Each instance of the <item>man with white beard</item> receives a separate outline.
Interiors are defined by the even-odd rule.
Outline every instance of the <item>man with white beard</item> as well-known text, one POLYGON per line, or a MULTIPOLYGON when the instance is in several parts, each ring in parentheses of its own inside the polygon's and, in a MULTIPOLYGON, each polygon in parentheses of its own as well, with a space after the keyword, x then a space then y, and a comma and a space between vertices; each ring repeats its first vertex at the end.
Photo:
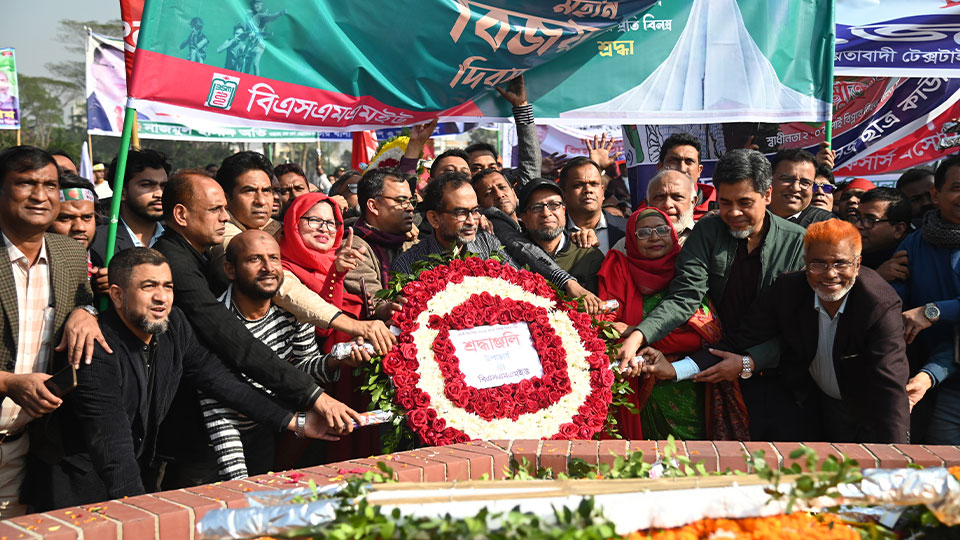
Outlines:
MULTIPOLYGON (((690 235, 695 224, 694 214, 698 191, 696 182, 686 173, 672 169, 662 169, 649 181, 646 192, 646 200, 648 207, 656 208, 663 211, 669 218, 677 234, 681 247, 690 235)), ((611 248, 626 253, 626 238, 622 238, 611 248)))
POLYGON ((800 408, 799 418, 773 410, 789 428, 787 439, 796 441, 819 440, 856 443, 909 443, 909 407, 906 386, 909 370, 905 349, 900 299, 892 287, 876 272, 861 265, 861 238, 857 229, 848 222, 834 219, 811 224, 804 239, 805 270, 781 276, 756 302, 736 332, 729 334, 708 354, 698 353, 671 366, 661 355, 654 355, 655 364, 641 369, 660 379, 685 378, 692 371, 683 369, 681 363, 694 362, 693 372, 714 363, 717 377, 698 379, 713 382, 731 378, 722 376, 720 366, 727 363, 734 371, 749 361, 748 351, 752 345, 774 339, 780 342, 779 376, 800 408))

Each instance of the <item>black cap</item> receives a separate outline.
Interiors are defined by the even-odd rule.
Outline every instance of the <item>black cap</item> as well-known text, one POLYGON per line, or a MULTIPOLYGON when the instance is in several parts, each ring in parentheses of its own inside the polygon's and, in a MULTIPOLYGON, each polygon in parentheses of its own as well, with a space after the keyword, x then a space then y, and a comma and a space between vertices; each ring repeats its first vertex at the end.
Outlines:
POLYGON ((530 198, 535 191, 542 189, 549 189, 562 196, 564 192, 557 182, 543 178, 536 178, 527 183, 520 191, 518 199, 519 206, 518 211, 521 212, 525 211, 530 198))

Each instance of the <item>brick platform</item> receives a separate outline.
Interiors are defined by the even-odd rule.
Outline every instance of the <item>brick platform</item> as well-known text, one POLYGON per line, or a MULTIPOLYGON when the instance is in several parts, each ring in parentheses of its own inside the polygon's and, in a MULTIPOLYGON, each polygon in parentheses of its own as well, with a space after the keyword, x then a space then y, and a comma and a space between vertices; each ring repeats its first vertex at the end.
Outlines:
MULTIPOLYGON (((321 485, 339 482, 345 478, 375 469, 377 461, 384 461, 394 470, 398 481, 428 481, 477 480, 484 476, 500 478, 512 460, 526 458, 531 466, 552 468, 555 472, 566 471, 569 459, 580 458, 592 464, 611 463, 615 455, 624 455, 627 451, 643 450, 646 460, 653 462, 666 441, 587 441, 495 440, 421 449, 382 456, 329 464, 293 471, 263 475, 246 479, 134 497, 83 507, 76 507, 0 521, 0 539, 9 540, 45 538, 53 540, 141 540, 152 538, 167 540, 193 540, 195 523, 210 509, 246 506, 245 495, 250 492, 305 487, 310 479, 321 485)), ((960 447, 945 446, 808 443, 821 458, 842 453, 857 460, 862 467, 896 468, 915 463, 925 466, 960 466, 960 447)), ((749 472, 744 457, 745 452, 764 448, 768 463, 790 464, 789 455, 798 443, 677 441, 677 451, 703 463, 708 471, 732 469, 749 472)))

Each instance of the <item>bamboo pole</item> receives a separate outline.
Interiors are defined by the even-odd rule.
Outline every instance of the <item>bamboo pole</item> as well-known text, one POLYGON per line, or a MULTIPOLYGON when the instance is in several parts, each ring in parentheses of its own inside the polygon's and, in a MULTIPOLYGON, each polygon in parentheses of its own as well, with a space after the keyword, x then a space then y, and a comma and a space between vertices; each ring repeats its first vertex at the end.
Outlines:
MULTIPOLYGON (((103 265, 108 266, 114 254, 119 217, 121 199, 120 194, 123 187, 124 177, 133 128, 135 124, 136 112, 132 107, 126 107, 115 175, 113 182, 113 191, 114 195, 111 199, 111 211, 103 265)), ((108 300, 104 297, 101 301, 101 311, 106 309, 108 300)))
POLYGON ((130 143, 132 150, 136 151, 140 151, 141 147, 140 142, 138 131, 138 121, 135 114, 134 115, 132 130, 130 143))

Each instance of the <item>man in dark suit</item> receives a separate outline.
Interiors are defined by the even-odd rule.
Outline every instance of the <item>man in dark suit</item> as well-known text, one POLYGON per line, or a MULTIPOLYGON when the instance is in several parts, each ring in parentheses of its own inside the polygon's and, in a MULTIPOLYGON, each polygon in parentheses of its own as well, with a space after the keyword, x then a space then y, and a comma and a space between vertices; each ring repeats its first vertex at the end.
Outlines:
POLYGON ((580 247, 598 247, 605 255, 625 234, 626 220, 602 210, 603 195, 602 170, 597 163, 585 157, 578 157, 569 161, 560 172, 559 179, 567 212, 566 230, 580 247), (582 240, 584 236, 590 236, 591 231, 596 236, 596 243, 582 240))
MULTIPOLYGON (((120 215, 117 227, 114 253, 133 247, 152 247, 154 242, 163 234, 161 195, 172 167, 164 154, 150 149, 129 152, 124 173, 123 188, 119 195, 121 198, 120 215)), ((105 223, 99 226, 90 250, 92 265, 103 268, 105 259, 109 224, 105 223)), ((110 181, 114 179, 118 165, 116 157, 107 169, 107 177, 110 181)))
POLYGON ((24 436, 27 424, 55 410, 61 403, 60 399, 48 391, 43 383, 58 366, 50 357, 54 344, 59 343, 56 350, 66 350, 69 361, 75 364, 92 356, 94 339, 103 339, 98 327, 87 275, 86 253, 78 242, 68 237, 45 232, 59 214, 59 172, 54 158, 45 151, 30 146, 18 146, 0 152, 0 231, 3 241, 3 260, 0 266, 0 426, 0 519, 24 513, 18 494, 23 477, 29 438, 24 436))
POLYGON ((802 412, 802 418, 791 427, 792 439, 808 441, 905 443, 909 441, 909 406, 905 388, 909 371, 905 348, 900 299, 890 285, 876 272, 861 265, 861 238, 855 227, 846 221, 833 219, 809 225, 804 241, 805 271, 782 275, 752 306, 746 318, 734 333, 725 337, 716 347, 671 364, 650 348, 640 352, 651 356, 654 364, 642 366, 642 371, 660 379, 687 378, 696 373, 695 381, 714 382, 752 377, 753 359, 744 353, 750 346, 778 337, 780 345, 779 376, 791 391, 802 412))
POLYGON ((60 416, 62 456, 53 463, 33 462, 26 482, 25 500, 41 510, 71 506, 136 495, 155 490, 156 451, 159 426, 169 411, 181 377, 252 418, 277 431, 287 429, 303 436, 323 437, 326 431, 315 412, 294 413, 229 370, 215 356, 200 344, 189 323, 178 309, 173 307, 173 282, 169 265, 161 253, 149 248, 134 248, 118 253, 111 264, 109 295, 113 309, 103 314, 100 323, 107 340, 115 352, 110 355, 98 346, 93 362, 77 371, 77 391, 67 397, 64 406, 53 416, 60 416))

